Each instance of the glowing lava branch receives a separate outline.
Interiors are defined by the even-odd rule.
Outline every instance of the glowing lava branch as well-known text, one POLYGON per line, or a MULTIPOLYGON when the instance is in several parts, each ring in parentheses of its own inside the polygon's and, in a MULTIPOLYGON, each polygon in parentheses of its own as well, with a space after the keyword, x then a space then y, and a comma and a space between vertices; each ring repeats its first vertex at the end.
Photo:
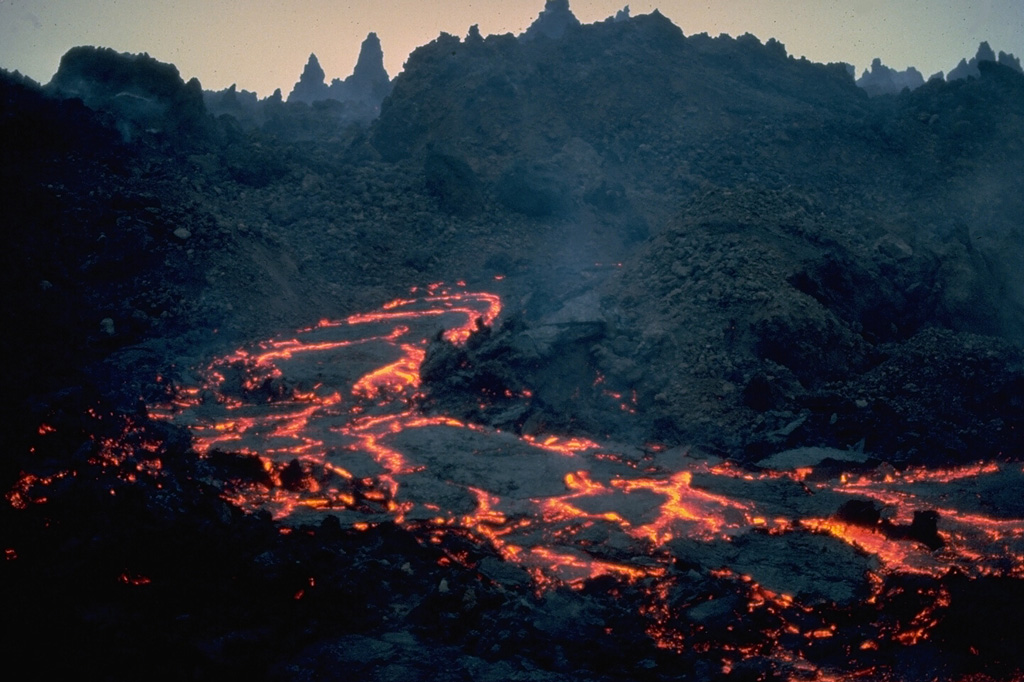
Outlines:
MULTIPOLYGON (((803 525, 827 532, 878 557, 889 571, 942 575, 954 566, 970 575, 992 574, 1024 577, 1024 519, 998 519, 975 513, 965 513, 922 497, 920 493, 930 487, 947 485, 1002 474, 1005 468, 994 461, 945 469, 912 468, 901 472, 884 466, 872 474, 865 474, 853 479, 844 476, 834 489, 842 493, 866 497, 882 504, 890 523, 911 524, 916 513, 931 511, 937 513, 937 530, 945 546, 935 553, 912 539, 891 539, 878 530, 848 525, 832 519, 806 519, 803 525)), ((825 481, 817 487, 834 485, 825 481)))
POLYGON ((543 567, 544 571, 553 574, 559 581, 579 587, 587 580, 605 575, 611 575, 630 580, 636 580, 646 577, 664 575, 665 569, 659 566, 649 567, 601 560, 579 553, 555 550, 548 547, 539 546, 530 549, 526 557, 516 557, 526 565, 537 564, 543 567))
POLYGON ((886 570, 942 577, 948 570, 949 566, 944 566, 929 553, 921 550, 915 543, 890 539, 880 531, 831 519, 817 519, 812 518, 801 520, 801 525, 812 530, 827 533, 849 544, 877 557, 886 570))
POLYGON ((420 382, 419 368, 423 361, 425 354, 425 349, 406 344, 402 344, 401 348, 404 353, 400 359, 365 375, 356 382, 352 390, 352 394, 368 398, 374 398, 385 392, 399 393, 405 390, 419 386, 420 382))
POLYGON ((946 486, 974 481, 981 485, 991 476, 997 487, 1007 485, 1007 479, 1023 480, 1018 469, 1006 464, 984 462, 947 468, 913 467, 900 471, 885 463, 866 473, 810 480, 814 467, 799 467, 788 470, 748 471, 728 461, 703 468, 704 473, 752 482, 783 478, 799 482, 811 496, 817 491, 835 492, 868 499, 881 505, 881 519, 875 528, 847 523, 835 518, 773 519, 770 523, 763 517, 753 517, 754 523, 778 531, 801 527, 829 534, 876 557, 887 571, 942 576, 954 568, 972 576, 987 575, 1024 577, 1024 518, 995 518, 977 513, 966 513, 948 506, 946 486), (909 531, 918 512, 935 513, 937 517, 937 537, 942 545, 938 550, 931 548, 909 531))
POLYGON ((461 525, 478 533, 487 539, 503 558, 510 561, 516 561, 521 554, 522 548, 503 540, 502 536, 509 532, 506 514, 496 509, 500 501, 497 496, 475 487, 468 487, 469 492, 473 494, 477 501, 477 510, 472 514, 462 517, 461 525))
POLYGON ((649 541, 655 547, 663 545, 679 535, 696 538, 711 538, 721 536, 728 531, 738 531, 756 524, 750 515, 751 505, 690 487, 692 473, 688 471, 679 472, 666 479, 642 478, 612 480, 609 486, 593 481, 585 471, 578 471, 564 477, 569 494, 537 501, 543 515, 548 522, 585 519, 615 523, 631 536, 649 541), (649 523, 634 526, 613 509, 602 512, 586 512, 575 501, 613 495, 617 491, 628 494, 644 491, 666 498, 659 508, 658 518, 649 523))
MULTIPOLYGON (((402 453, 381 443, 385 437, 402 432, 405 428, 405 422, 414 414, 408 411, 397 415, 387 415, 374 417, 358 418, 349 425, 340 429, 341 432, 357 439, 358 445, 353 448, 362 450, 371 454, 375 461, 390 474, 411 473, 413 470, 402 453)), ((391 483, 397 487, 392 478, 391 483)))
POLYGON ((538 448, 551 452, 567 456, 572 456, 578 453, 599 449, 600 445, 595 442, 584 438, 575 437, 571 438, 563 438, 556 436, 547 436, 542 439, 527 435, 521 438, 526 442, 538 448))
MULTIPOLYGON (((497 295, 450 291, 439 283, 426 286, 426 295, 392 300, 376 313, 354 315, 340 321, 322 320, 289 338, 265 340, 216 359, 208 365, 202 385, 180 387, 167 403, 151 407, 151 416, 185 423, 193 433, 193 448, 203 457, 218 449, 257 458, 268 480, 227 482, 223 496, 248 511, 266 507, 278 519, 300 510, 363 509, 371 514, 384 513, 400 523, 411 504, 394 502, 401 476, 416 472, 400 451, 386 445, 385 439, 408 428, 433 424, 457 425, 451 420, 424 417, 410 413, 406 403, 420 383, 419 371, 427 342, 441 323, 449 327, 445 337, 455 341, 464 341, 475 328, 493 323, 502 308, 497 295), (355 400, 344 409, 339 385, 326 387, 318 379, 312 388, 288 385, 298 373, 315 371, 318 378, 328 363, 344 362, 345 358, 383 357, 396 351, 399 357, 350 381, 347 390, 355 400), (365 488, 359 497, 350 492, 354 475, 336 460, 347 452, 368 454, 383 471, 359 483, 365 488), (296 480, 294 470, 285 487, 282 474, 287 462, 301 462, 304 478, 296 480), (331 444, 338 439, 351 441, 340 448, 331 444), (384 329, 365 327, 372 323, 385 325, 384 329), (366 410, 384 413, 365 417, 366 410)), ((18 490, 10 496, 19 505, 28 495, 18 490)))
POLYGON ((699 537, 713 537, 721 535, 728 529, 737 530, 752 525, 752 520, 748 513, 751 509, 751 505, 733 500, 727 497, 706 492, 692 487, 692 472, 682 471, 671 476, 667 481, 646 479, 614 481, 614 484, 627 492, 646 490, 665 497, 666 501, 661 505, 658 520, 635 529, 634 536, 645 537, 656 545, 664 544, 674 537, 680 524, 692 528, 688 535, 699 537))
POLYGON ((351 325, 375 322, 385 322, 446 315, 454 313, 465 315, 467 319, 463 324, 447 330, 444 335, 448 340, 456 343, 465 341, 478 326, 491 326, 501 313, 501 303, 499 295, 485 293, 473 294, 446 294, 426 297, 421 299, 397 299, 385 304, 381 312, 352 315, 345 320, 351 325), (437 304, 441 307, 416 308, 437 304))
MULTIPOLYGON (((263 346, 271 349, 251 356, 245 355, 241 357, 249 357, 259 365, 269 365, 276 360, 293 358, 296 354, 324 352, 377 341, 390 342, 395 342, 409 331, 408 327, 399 325, 386 335, 365 337, 361 339, 334 341, 312 342, 303 342, 298 339, 266 342, 263 346)), ((337 326, 338 323, 326 321, 321 323, 323 327, 337 326)))

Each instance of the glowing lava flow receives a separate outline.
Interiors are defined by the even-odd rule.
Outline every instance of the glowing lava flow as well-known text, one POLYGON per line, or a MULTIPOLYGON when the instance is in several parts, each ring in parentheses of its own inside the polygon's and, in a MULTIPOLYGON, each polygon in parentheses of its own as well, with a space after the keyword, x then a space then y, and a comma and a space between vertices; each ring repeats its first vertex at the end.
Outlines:
POLYGON ((278 518, 286 518, 300 509, 336 510, 355 509, 377 521, 392 517, 399 521, 408 505, 394 502, 398 486, 395 477, 415 471, 400 452, 383 442, 388 435, 427 425, 453 425, 452 420, 424 418, 407 409, 416 388, 428 338, 442 326, 449 341, 464 341, 476 327, 491 324, 501 311, 500 299, 492 294, 451 292, 430 284, 425 296, 391 301, 378 313, 354 315, 340 321, 324 320, 288 339, 267 341, 217 359, 208 366, 204 386, 183 388, 171 404, 154 407, 151 413, 189 426, 194 434, 194 447, 202 456, 219 449, 258 457, 268 480, 260 484, 240 484, 225 497, 247 509, 268 508, 278 518), (364 476, 355 476, 343 462, 345 452, 352 452, 364 476), (359 482, 359 495, 353 493, 354 481, 359 482))
MULTIPOLYGON (((952 480, 984 486, 987 477, 1024 483, 1023 472, 992 464, 948 470, 877 471, 854 478, 812 480, 813 464, 777 471, 750 471, 689 456, 668 460, 663 452, 606 446, 583 438, 517 436, 443 416, 427 416, 413 409, 428 341, 442 328, 448 341, 463 343, 476 328, 494 323, 502 308, 498 296, 433 285, 384 305, 379 311, 316 324, 287 339, 266 341, 217 359, 206 368, 203 386, 182 387, 169 405, 155 406, 150 412, 190 427, 200 456, 226 451, 258 458, 260 474, 226 487, 224 497, 246 509, 268 509, 284 523, 301 523, 329 513, 357 529, 388 520, 427 528, 439 543, 448 532, 467 533, 490 544, 505 560, 522 565, 541 588, 558 583, 576 586, 599 574, 651 583, 651 636, 668 648, 682 646, 668 603, 677 542, 709 547, 700 564, 744 583, 752 609, 768 609, 774 619, 786 609, 800 608, 796 597, 764 587, 730 566, 758 567, 757 540, 767 537, 808 538, 868 554, 879 572, 941 575, 953 568, 974 575, 1024 576, 1024 524, 1018 516, 995 518, 976 505, 966 508, 942 486, 952 480), (873 528, 837 520, 834 513, 853 496, 884 505, 884 522, 873 528), (912 523, 916 512, 936 512, 942 547, 934 551, 900 529, 912 523)), ((786 625, 804 640, 827 639, 832 631, 821 625, 786 625)), ((854 578, 868 586, 867 569, 854 578)))
MULTIPOLYGON (((356 315, 337 321, 323 320, 287 339, 267 341, 222 357, 209 365, 204 386, 182 388, 172 403, 152 410, 191 427, 199 454, 223 450, 257 456, 268 478, 261 484, 239 484, 227 497, 246 508, 269 508, 278 519, 295 518, 303 510, 331 511, 352 522, 435 518, 446 526, 461 525, 500 547, 507 558, 543 566, 566 575, 596 574, 629 570, 609 569, 592 537, 619 534, 653 551, 676 538, 722 539, 755 529, 786 533, 802 529, 828 533, 876 556, 887 569, 939 575, 951 566, 1012 575, 1023 575, 1022 523, 963 512, 917 498, 911 488, 998 473, 996 464, 946 471, 885 472, 882 477, 812 483, 816 489, 870 498, 891 507, 893 523, 909 523, 915 510, 938 509, 945 548, 935 554, 910 541, 831 519, 837 505, 823 507, 817 514, 797 509, 770 509, 773 493, 760 489, 778 475, 768 471, 756 474, 724 465, 712 468, 697 460, 682 470, 660 470, 653 455, 655 475, 640 476, 636 461, 605 450, 591 440, 551 436, 517 438, 443 417, 428 417, 411 410, 427 342, 442 327, 448 340, 461 343, 478 327, 494 323, 502 307, 497 295, 448 289, 436 284, 385 304, 380 311, 356 315), (472 504, 487 520, 453 510, 425 492, 428 488, 450 493, 462 505, 472 504), (750 482, 740 499, 714 491, 737 479, 750 482), (423 453, 414 436, 409 446, 394 442, 417 432, 431 445, 423 453), (992 567, 977 560, 985 555, 997 557, 992 567), (545 481, 531 480, 539 467, 545 481), (497 446, 499 457, 485 451, 497 446)), ((798 468, 777 474, 802 483, 812 468, 798 468)))

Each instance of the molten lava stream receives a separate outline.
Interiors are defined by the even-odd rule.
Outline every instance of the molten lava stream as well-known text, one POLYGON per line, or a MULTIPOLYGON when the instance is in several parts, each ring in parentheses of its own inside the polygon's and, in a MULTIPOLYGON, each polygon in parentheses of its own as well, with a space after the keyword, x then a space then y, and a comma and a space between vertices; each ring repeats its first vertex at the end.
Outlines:
MULTIPOLYGON (((833 637, 828 625, 805 616, 806 626, 784 622, 782 614, 793 610, 809 613, 795 598, 769 590, 715 561, 728 563, 738 539, 832 536, 876 557, 884 571, 940 576, 954 566, 972 575, 1024 576, 1024 524, 1018 518, 996 519, 947 497, 949 481, 964 485, 1013 474, 991 464, 947 470, 879 471, 852 478, 816 479, 813 465, 785 471, 747 471, 730 464, 713 465, 697 458, 670 459, 660 451, 644 460, 643 449, 610 449, 584 438, 515 436, 441 415, 425 415, 411 409, 427 344, 443 324, 449 341, 464 342, 476 327, 493 323, 502 309, 498 296, 448 289, 436 284, 390 302, 377 311, 319 323, 280 340, 263 341, 212 361, 206 370, 202 387, 183 387, 159 415, 190 427, 200 455, 222 449, 257 458, 264 476, 225 485, 225 497, 247 510, 268 509, 284 523, 301 523, 330 512, 357 529, 385 519, 426 529, 433 541, 443 544, 446 534, 471 535, 529 572, 539 590, 564 583, 577 587, 590 578, 607 574, 642 587, 649 596, 642 610, 654 641, 670 650, 687 646, 671 588, 685 575, 672 566, 679 547, 710 547, 708 558, 696 561, 711 579, 732 581, 750 612, 769 613, 781 632, 809 641, 833 637), (890 532, 841 522, 832 515, 852 496, 882 504, 890 532), (912 523, 915 512, 936 510, 943 547, 936 551, 895 531, 912 523)), ((777 645, 774 656, 801 671, 802 679, 854 679, 824 674, 795 652, 777 645)), ((891 634, 900 641, 923 637, 933 620, 928 612, 891 634)), ((737 649, 728 654, 733 663, 749 655, 737 649)), ((28 491, 14 498, 23 504, 28 491)))
POLYGON ((332 489, 331 477, 347 470, 344 453, 355 453, 357 469, 368 473, 364 477, 380 493, 369 492, 399 522, 406 506, 392 502, 400 484, 395 477, 414 471, 400 452, 382 442, 389 435, 423 423, 423 417, 410 412, 406 406, 419 382, 419 370, 427 342, 441 323, 448 327, 446 338, 462 341, 479 325, 492 323, 500 312, 500 300, 496 295, 447 290, 438 284, 428 286, 425 296, 394 300, 375 313, 355 315, 339 321, 324 320, 285 339, 264 341, 214 360, 208 365, 202 387, 183 387, 169 404, 154 407, 153 413, 191 427, 196 451, 204 455, 218 448, 259 457, 270 478, 269 485, 237 485, 229 498, 250 510, 268 504, 279 519, 305 508, 336 509, 352 496, 336 492, 330 500, 313 494, 332 489), (280 471, 292 459, 320 470, 305 483, 292 481, 292 490, 281 490, 280 471), (354 375, 347 368, 370 367, 354 375), (366 464, 365 456, 377 466, 366 464))
POLYGON ((1004 495, 1001 491, 1024 487, 1024 474, 1018 467, 987 462, 948 468, 927 469, 919 467, 900 472, 885 464, 872 471, 855 475, 841 474, 835 478, 808 478, 814 471, 813 467, 798 467, 788 470, 748 471, 728 462, 701 468, 702 473, 748 483, 750 499, 759 497, 758 486, 788 480, 798 482, 804 489, 808 499, 822 498, 835 500, 814 512, 787 510, 787 516, 767 522, 767 514, 752 507, 754 524, 779 531, 801 527, 830 535, 876 557, 887 572, 941 576, 955 568, 969 575, 1024 576, 1024 507, 1020 502, 1000 505, 1007 517, 997 518, 981 512, 994 507, 987 497, 1004 495), (860 498, 878 503, 881 517, 874 526, 852 523, 826 515, 836 513, 845 498, 860 498), (930 539, 920 532, 910 532, 918 512, 936 514, 938 527, 930 539))
POLYGON ((983 500, 990 485, 996 491, 1008 486, 1017 487, 1024 484, 1024 478, 1019 469, 991 462, 983 462, 978 464, 936 469, 914 468, 901 472, 882 467, 878 472, 840 481, 834 489, 841 493, 874 500, 886 511, 886 522, 895 526, 895 539, 875 530, 852 526, 833 520, 814 519, 805 521, 805 525, 815 526, 877 555, 890 570, 941 575, 953 567, 969 575, 999 575, 1024 577, 1024 520, 1017 518, 996 518, 980 512, 957 509, 951 506, 949 498, 956 492, 964 502, 983 500), (933 551, 911 538, 899 538, 898 526, 910 527, 917 513, 934 512, 937 518, 937 535, 941 540, 942 547, 933 551), (973 495, 965 491, 975 488, 973 495))

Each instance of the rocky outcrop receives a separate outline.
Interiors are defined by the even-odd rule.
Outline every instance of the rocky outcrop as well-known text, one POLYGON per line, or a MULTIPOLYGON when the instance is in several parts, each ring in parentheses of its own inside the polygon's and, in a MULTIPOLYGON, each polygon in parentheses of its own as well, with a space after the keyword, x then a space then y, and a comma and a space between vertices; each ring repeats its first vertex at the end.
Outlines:
POLYGON ((1020 58, 1017 57, 1011 54, 1000 51, 998 55, 997 63, 1012 69, 1020 73, 1024 73, 1024 68, 1022 68, 1020 58))
POLYGON ((119 53, 109 48, 83 46, 70 49, 62 58, 58 70, 46 88, 47 92, 61 98, 78 98, 93 110, 106 112, 115 117, 122 134, 127 140, 146 132, 190 136, 202 134, 209 123, 203 100, 201 84, 194 78, 185 84, 174 65, 160 62, 146 54, 119 53))
POLYGON ((864 89, 871 97, 883 94, 897 94, 904 89, 914 90, 924 84, 925 80, 920 72, 912 66, 903 71, 898 71, 884 65, 878 57, 872 61, 870 71, 865 70, 861 78, 857 79, 857 85, 864 89))
MULTIPOLYGON (((947 295, 963 272, 978 272, 967 254, 951 253, 943 241, 918 237, 914 248, 894 229, 865 244, 857 229, 835 215, 824 229, 820 203, 796 192, 745 188, 710 192, 683 209, 682 217, 651 238, 602 291, 562 298, 555 311, 478 334, 462 349, 439 342, 429 348, 423 370, 430 407, 505 429, 575 431, 634 442, 638 438, 691 444, 753 461, 785 449, 825 446, 846 451, 867 447, 873 455, 894 462, 966 462, 1011 451, 1015 433, 1024 426, 1024 404, 1014 396, 1024 384, 1024 355, 1009 342, 968 332, 976 323, 972 318, 950 310, 947 295), (526 394, 531 400, 515 402, 502 397, 526 394), (934 329, 944 321, 956 331, 934 329)), ((990 311, 1004 305, 996 299, 979 298, 974 305, 990 311)))
POLYGON ((334 79, 328 89, 328 97, 343 102, 353 102, 365 105, 378 110, 381 102, 391 91, 391 81, 383 65, 383 53, 379 39, 376 34, 371 32, 363 42, 353 74, 343 80, 334 79))
POLYGON ((391 91, 391 81, 383 65, 383 53, 380 42, 376 34, 371 32, 363 42, 353 74, 344 79, 333 79, 329 86, 325 81, 325 74, 314 53, 312 54, 300 78, 287 98, 288 103, 303 102, 307 104, 328 100, 332 100, 350 105, 356 108, 370 110, 375 114, 379 109, 381 102, 391 91))
MULTIPOLYGON (((371 137, 375 147, 389 161, 421 153, 431 143, 440 148, 459 148, 461 152, 503 172, 519 154, 545 161, 573 136, 615 157, 614 163, 628 167, 640 154, 667 160, 679 143, 689 146, 711 126, 739 125, 754 112, 773 117, 794 106, 857 108, 860 92, 844 70, 787 59, 784 47, 772 40, 767 46, 750 36, 737 40, 688 37, 658 12, 625 20, 580 26, 562 40, 515 40, 508 36, 490 36, 478 42, 445 35, 412 53, 371 137), (779 97, 762 98, 754 94, 761 79, 772 81, 779 97), (736 87, 727 97, 721 89, 736 87)), ((659 170, 671 176, 672 163, 659 170)))
POLYGON ((1020 60, 1013 55, 999 51, 998 57, 987 42, 981 42, 975 56, 968 61, 966 58, 961 60, 958 65, 947 74, 946 81, 951 81, 969 78, 980 78, 979 64, 985 62, 997 63, 1023 73, 1020 60))
POLYGON ((580 26, 580 22, 571 11, 568 0, 547 0, 544 8, 533 23, 520 37, 523 41, 528 41, 543 37, 554 39, 561 38, 567 31, 580 26))
POLYGON ((288 102, 303 102, 310 103, 328 98, 328 87, 325 81, 325 74, 315 54, 311 54, 298 82, 294 86, 287 99, 288 102))

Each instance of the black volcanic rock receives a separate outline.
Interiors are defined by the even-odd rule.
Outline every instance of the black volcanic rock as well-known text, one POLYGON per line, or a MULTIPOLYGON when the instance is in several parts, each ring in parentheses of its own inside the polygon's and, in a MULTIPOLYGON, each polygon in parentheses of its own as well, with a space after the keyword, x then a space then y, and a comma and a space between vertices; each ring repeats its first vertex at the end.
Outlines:
MULTIPOLYGON (((194 287, 208 236, 205 210, 195 205, 182 209, 182 184, 176 174, 155 170, 163 164, 174 166, 182 147, 191 152, 192 134, 175 136, 175 146, 134 142, 126 145, 119 131, 133 131, 140 121, 114 117, 109 111, 89 109, 79 98, 61 99, 46 95, 39 86, 0 73, 0 135, 6 141, 0 150, 0 200, 9 229, 7 247, 0 270, 0 285, 6 293, 1 312, 12 328, 0 344, 5 356, 20 358, 3 376, 3 407, 10 420, 0 439, 15 439, 34 431, 33 418, 23 415, 45 405, 55 391, 80 390, 84 368, 127 344, 137 343, 174 328, 177 316, 196 301, 194 287), (144 180, 135 174, 140 158, 153 165, 144 180)), ((171 73, 158 67, 148 85, 130 82, 141 77, 131 66, 120 77, 82 72, 79 87, 91 89, 96 106, 103 104, 102 91, 122 87, 161 93, 153 96, 173 101, 175 81, 172 73, 161 90, 159 75, 171 73)), ((18 448, 9 448, 7 463, 20 454, 18 448)), ((126 66, 117 54, 111 65, 126 66)), ((61 78, 70 78, 74 71, 67 69, 61 78)))
POLYGON ((194 77, 186 85, 174 65, 160 62, 145 54, 135 55, 117 52, 109 48, 83 46, 70 49, 62 58, 58 70, 46 88, 49 93, 62 98, 78 98, 94 110, 107 112, 114 116, 123 135, 129 139, 143 131, 193 135, 200 133, 209 125, 200 84, 194 77))
POLYGON ((966 78, 970 76, 975 76, 976 78, 978 74, 976 66, 972 69, 966 58, 962 58, 958 65, 951 70, 947 76, 947 80, 951 81, 966 78))
POLYGON ((979 64, 986 62, 995 62, 1022 73, 1020 61, 1011 54, 1000 52, 997 56, 987 42, 981 42, 975 56, 969 60, 962 59, 958 65, 947 74, 947 82, 971 77, 976 78, 980 77, 979 64))
POLYGON ((500 178, 496 189, 499 201, 512 211, 536 218, 542 218, 564 213, 567 208, 565 198, 567 189, 560 179, 557 169, 541 164, 514 163, 500 178))
POLYGON ((328 87, 325 81, 325 74, 315 54, 311 54, 299 80, 288 95, 287 102, 303 102, 310 103, 328 98, 328 87))
POLYGON ((997 62, 1002 65, 1015 70, 1018 72, 1024 72, 1024 69, 1021 65, 1020 59, 1011 54, 1000 51, 998 54, 997 62))
POLYGON ((993 62, 997 59, 996 54, 989 45, 987 41, 983 41, 979 45, 975 58, 979 62, 986 61, 993 62))
POLYGON ((262 104, 254 92, 243 90, 239 91, 235 83, 228 88, 219 92, 203 91, 204 102, 208 111, 216 118, 226 114, 234 118, 241 123, 254 126, 262 121, 262 104))
POLYGON ((561 38, 567 30, 580 26, 580 22, 571 11, 568 0, 547 0, 544 8, 535 20, 521 36, 521 39, 526 41, 533 40, 541 36, 553 39, 561 38))
MULTIPOLYGON (((937 448, 950 431, 921 417, 929 408, 921 394, 894 383, 883 385, 878 413, 864 395, 846 395, 887 358, 903 358, 910 338, 948 359, 970 356, 974 333, 1021 339, 1023 319, 1019 241, 1021 78, 1011 69, 983 61, 980 78, 954 83, 933 82, 893 98, 870 99, 843 65, 819 65, 791 58, 777 41, 697 35, 688 38, 660 14, 578 27, 558 41, 443 36, 412 54, 369 138, 384 159, 430 170, 425 184, 441 197, 439 177, 470 177, 429 157, 436 149, 458 150, 459 168, 471 168, 484 206, 552 231, 544 250, 515 249, 517 259, 551 266, 531 284, 532 324, 579 294, 585 274, 572 269, 605 229, 621 239, 616 254, 627 253, 628 214, 640 215, 651 233, 608 286, 600 316, 615 322, 604 334, 567 342, 560 357, 579 357, 615 389, 635 388, 638 414, 625 429, 643 427, 655 439, 699 444, 719 452, 752 457, 799 445, 853 448, 864 438, 886 457, 916 458, 931 450, 939 459, 963 460, 972 449, 960 435, 937 448), (951 330, 949 344, 921 332, 934 326, 951 330)), ((621 427, 579 403, 568 413, 555 398, 524 416, 495 412, 495 421, 621 427)), ((523 376, 521 348, 512 343, 478 365, 470 358, 466 386, 486 384, 495 376, 523 376)), ((1009 433, 968 406, 952 410, 956 423, 971 422, 975 446, 990 454, 1007 451, 1009 433)), ((580 395, 586 395, 585 373, 573 370, 543 383, 579 381, 580 395)), ((956 389, 931 377, 942 402, 953 406, 956 389)), ((485 261, 506 273, 517 260, 499 255, 485 261)), ((999 415, 1005 424, 1019 422, 1018 409, 1009 402, 999 415)), ((985 395, 1003 395, 1006 387, 994 381, 977 388, 985 395)), ((1003 366, 1011 384, 1020 373, 1011 353, 1003 366)), ((461 390, 435 377, 438 398, 461 390)))
POLYGON ((343 102, 354 101, 377 109, 391 90, 391 81, 383 65, 383 53, 379 39, 372 31, 363 42, 353 74, 343 81, 338 79, 333 80, 328 90, 328 97, 343 102))
POLYGON ((668 160, 680 146, 690 147, 704 126, 744 125, 749 115, 790 116, 792 108, 837 107, 843 111, 860 106, 860 92, 844 69, 789 60, 778 42, 763 45, 754 38, 713 40, 705 36, 688 39, 668 19, 656 12, 626 20, 581 26, 564 39, 519 41, 507 36, 490 36, 478 44, 445 35, 412 53, 372 135, 372 143, 385 158, 393 161, 422 151, 430 141, 444 148, 457 147, 493 167, 495 157, 526 156, 549 157, 576 136, 624 167, 639 161, 637 150, 647 144, 654 153, 644 162, 667 163, 656 172, 671 175, 678 166, 668 160))
POLYGON ((384 98, 391 92, 391 81, 383 65, 383 52, 377 35, 371 32, 363 42, 353 74, 344 79, 333 79, 328 86, 325 81, 325 74, 314 53, 310 58, 300 78, 287 98, 287 102, 312 104, 329 100, 345 104, 348 108, 341 118, 369 120, 375 117, 384 98))
POLYGON ((440 207, 447 212, 456 215, 471 215, 478 211, 482 201, 481 190, 478 179, 470 166, 462 159, 456 156, 431 150, 424 162, 424 173, 427 191, 436 198, 440 207))
POLYGON ((62 57, 59 68, 47 88, 66 98, 78 97, 88 105, 92 102, 104 101, 123 93, 142 97, 149 96, 163 98, 170 98, 178 94, 184 84, 175 66, 157 61, 146 54, 133 55, 125 53, 119 53, 109 48, 82 46, 71 49, 62 57))
POLYGON ((923 85, 925 81, 921 73, 912 66, 903 71, 898 71, 882 64, 881 59, 875 58, 872 63, 870 71, 866 70, 856 83, 872 96, 884 94, 897 94, 905 88, 913 90, 923 85))

